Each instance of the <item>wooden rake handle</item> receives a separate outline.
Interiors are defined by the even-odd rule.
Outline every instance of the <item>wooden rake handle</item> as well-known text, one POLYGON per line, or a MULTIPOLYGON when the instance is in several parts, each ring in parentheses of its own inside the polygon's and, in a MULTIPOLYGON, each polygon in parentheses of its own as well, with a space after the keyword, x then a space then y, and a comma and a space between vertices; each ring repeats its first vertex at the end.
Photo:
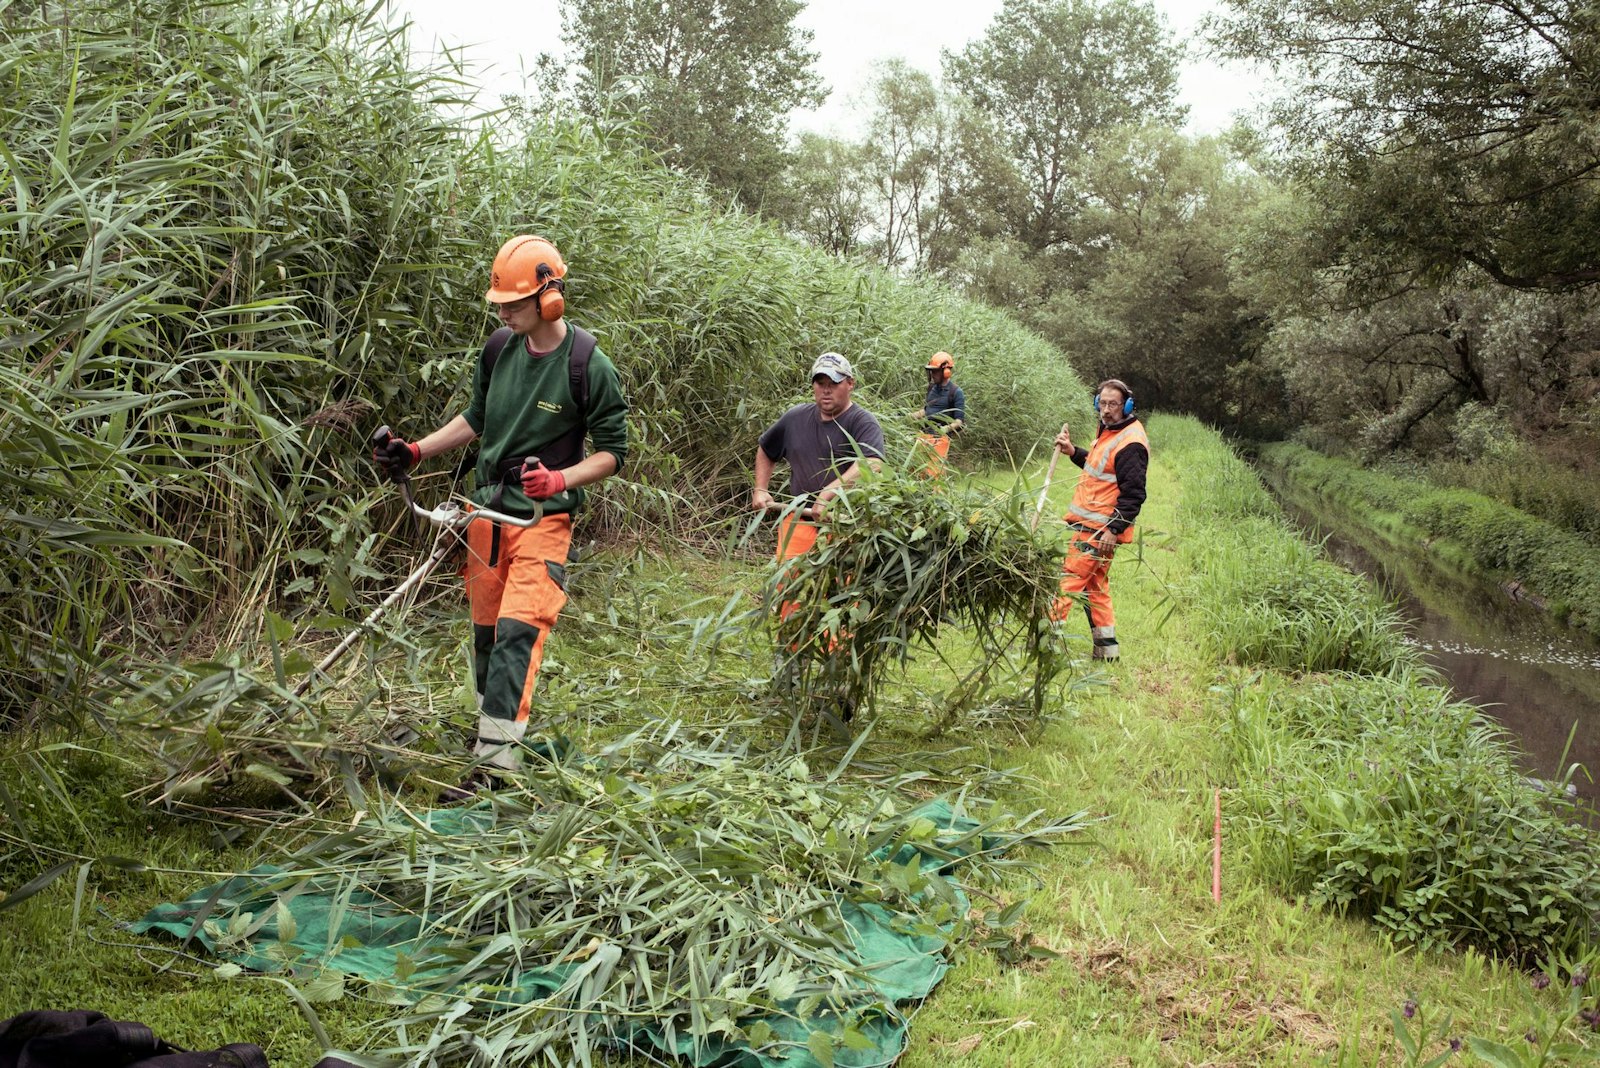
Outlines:
MULTIPOLYGON (((1044 482, 1037 501, 1035 514, 1030 526, 1030 533, 1036 532, 1044 508, 1056 465, 1061 454, 1052 441, 1051 448, 1051 457, 1047 470, 1044 482)), ((1060 433, 1066 433, 1069 424, 1063 422, 1060 433)))

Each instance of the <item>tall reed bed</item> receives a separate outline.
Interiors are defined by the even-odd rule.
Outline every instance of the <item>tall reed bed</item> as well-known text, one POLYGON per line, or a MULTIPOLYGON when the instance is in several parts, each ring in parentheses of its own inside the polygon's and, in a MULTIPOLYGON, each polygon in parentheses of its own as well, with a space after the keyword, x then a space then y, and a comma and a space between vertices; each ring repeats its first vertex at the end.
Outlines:
MULTIPOLYGON (((1436 487, 1418 479, 1396 477, 1323 455, 1299 445, 1282 443, 1262 448, 1261 461, 1281 470, 1298 490, 1338 504, 1369 527, 1407 540, 1430 543, 1430 553, 1449 556, 1467 569, 1494 579, 1514 579, 1545 599, 1554 615, 1593 634, 1600 635, 1600 568, 1592 538, 1579 531, 1538 517, 1513 505, 1467 489, 1436 487)), ((1522 477, 1520 471, 1508 463, 1500 473, 1508 483, 1522 477)), ((1550 476, 1541 473, 1536 480, 1544 482, 1550 476)))
POLYGON ((0 384, 0 542, 14 570, 0 595, 3 713, 62 709, 119 647, 150 651, 186 644, 191 621, 226 630, 236 607, 323 584, 335 600, 361 572, 366 523, 351 500, 346 428, 415 355, 455 350, 468 303, 452 292, 446 262, 478 246, 469 204, 441 211, 440 195, 455 184, 464 136, 434 113, 452 89, 437 76, 412 72, 401 35, 356 18, 354 5, 304 15, 246 3, 91 2, 7 6, 0 22, 0 58, 9 104, 0 114, 0 196, 9 224, 0 228, 0 345, 6 354, 0 384))
POLYGON ((1224 731, 1236 786, 1232 811, 1253 866, 1284 892, 1371 919, 1397 940, 1435 946, 1471 945, 1524 962, 1560 962, 1600 939, 1600 841, 1573 821, 1573 807, 1560 789, 1530 783, 1518 768, 1515 745, 1473 707, 1450 699, 1404 644, 1396 612, 1370 587, 1335 567, 1294 535, 1253 473, 1218 437, 1189 420, 1155 419, 1151 436, 1181 480, 1183 525, 1179 549, 1194 575, 1186 590, 1213 627, 1210 639, 1218 658, 1241 666, 1225 675, 1224 731))
POLYGON ((382 421, 419 435, 461 409, 473 357, 493 322, 481 299, 488 260, 504 235, 529 230, 554 237, 572 261, 571 311, 619 362, 634 404, 635 460, 596 510, 602 522, 653 537, 682 537, 741 495, 757 430, 803 391, 810 358, 827 347, 848 353, 861 371, 862 401, 892 412, 920 399, 921 366, 936 348, 957 352, 974 410, 963 452, 991 458, 1039 441, 1080 382, 1057 352, 1007 319, 936 288, 834 260, 711 203, 701 188, 659 169, 632 145, 627 127, 599 130, 511 111, 468 120, 447 118, 463 89, 452 70, 416 68, 401 30, 357 0, 91 0, 0 7, 0 63, 8 105, 0 114, 0 353, 0 719, 62 714, 88 704, 120 664, 231 645, 257 633, 265 611, 342 610, 358 591, 402 572, 365 456, 364 433, 382 421))

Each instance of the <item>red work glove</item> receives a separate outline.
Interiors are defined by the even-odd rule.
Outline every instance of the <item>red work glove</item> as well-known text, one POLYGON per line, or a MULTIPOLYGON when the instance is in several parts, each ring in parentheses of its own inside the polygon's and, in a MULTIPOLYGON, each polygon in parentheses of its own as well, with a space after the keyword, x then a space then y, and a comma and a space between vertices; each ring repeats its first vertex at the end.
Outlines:
POLYGON ((551 470, 541 463, 531 468, 524 468, 522 478, 523 492, 532 499, 541 500, 550 498, 563 492, 566 488, 565 474, 560 470, 551 470))

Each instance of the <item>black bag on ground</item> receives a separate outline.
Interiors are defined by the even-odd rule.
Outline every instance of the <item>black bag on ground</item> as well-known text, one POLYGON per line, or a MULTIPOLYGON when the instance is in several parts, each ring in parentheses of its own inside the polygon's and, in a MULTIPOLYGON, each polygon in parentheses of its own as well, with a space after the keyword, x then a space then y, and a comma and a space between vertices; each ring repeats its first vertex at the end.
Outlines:
POLYGON ((149 1027, 141 1023, 113 1020, 99 1012, 86 1010, 63 1011, 39 1010, 26 1012, 0 1022, 0 1068, 268 1068, 268 1060, 260 1047, 250 1044, 232 1044, 210 1052, 186 1052, 157 1038, 149 1027))
MULTIPOLYGON (((268 1058, 259 1046, 245 1043, 230 1044, 207 1052, 187 1052, 157 1038, 149 1027, 141 1023, 113 1020, 102 1013, 89 1010, 35 1010, 0 1021, 0 1068, 268 1068, 268 1058)), ((345 1062, 326 1057, 316 1068, 350 1068, 345 1062)))

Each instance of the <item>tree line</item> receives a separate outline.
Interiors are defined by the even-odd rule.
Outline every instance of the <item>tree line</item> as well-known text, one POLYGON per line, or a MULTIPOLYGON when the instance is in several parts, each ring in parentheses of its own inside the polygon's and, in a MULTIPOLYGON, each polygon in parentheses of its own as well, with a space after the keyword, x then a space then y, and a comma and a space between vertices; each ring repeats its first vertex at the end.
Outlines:
POLYGON ((1267 438, 1293 435, 1331 451, 1473 458, 1490 442, 1539 442, 1553 458, 1579 464, 1600 434, 1600 204, 1594 189, 1600 166, 1600 10, 1579 0, 1333 0, 1287 8, 1274 0, 1228 0, 1195 41, 1177 41, 1151 4, 1137 0, 1007 0, 981 37, 943 55, 938 73, 891 61, 874 72, 859 138, 787 132, 787 115, 824 97, 798 1, 712 0, 667 4, 643 0, 565 2, 562 22, 575 59, 566 71, 547 59, 539 92, 593 117, 629 115, 645 140, 671 166, 703 176, 712 192, 831 252, 939 281, 1013 314, 1067 352, 1084 374, 1127 377, 1145 404, 1191 413, 1238 434, 1267 438), (1186 47, 1271 70, 1270 104, 1221 135, 1187 133, 1176 84, 1186 47))

